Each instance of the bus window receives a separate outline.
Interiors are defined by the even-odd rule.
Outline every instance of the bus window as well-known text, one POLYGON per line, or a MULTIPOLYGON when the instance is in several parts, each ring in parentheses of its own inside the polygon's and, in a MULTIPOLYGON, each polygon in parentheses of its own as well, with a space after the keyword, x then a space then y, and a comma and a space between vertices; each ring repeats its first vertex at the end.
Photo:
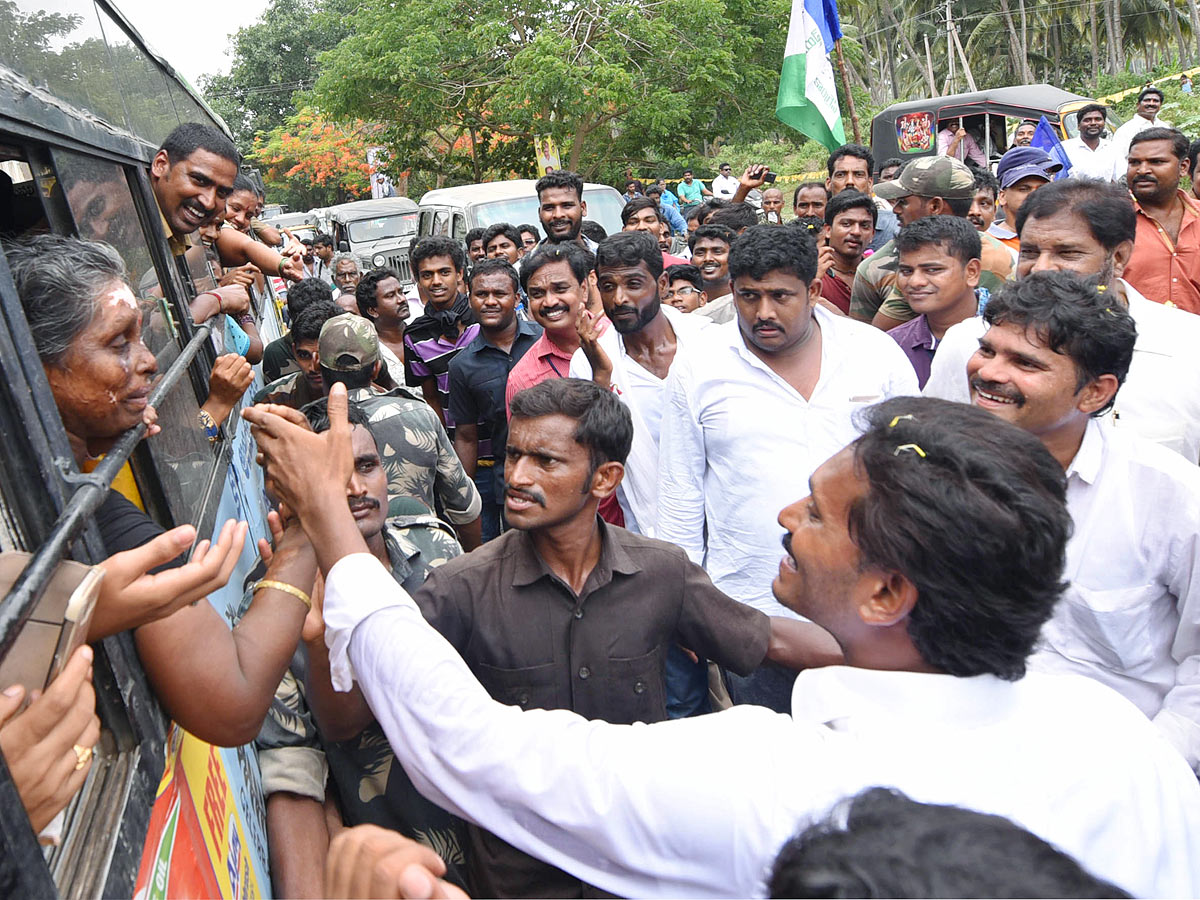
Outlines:
POLYGON ((17 237, 45 224, 45 218, 33 172, 25 159, 22 151, 14 146, 0 145, 0 234, 8 238, 17 237))

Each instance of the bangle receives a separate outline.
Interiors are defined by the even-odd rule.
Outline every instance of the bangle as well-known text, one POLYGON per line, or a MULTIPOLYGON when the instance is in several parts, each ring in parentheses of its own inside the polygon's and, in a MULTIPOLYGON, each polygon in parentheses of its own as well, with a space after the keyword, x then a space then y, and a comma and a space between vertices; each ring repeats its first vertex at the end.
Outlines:
POLYGON ((219 436, 219 425, 211 414, 206 410, 202 408, 198 412, 198 417, 206 436, 210 443, 215 443, 219 436))
POLYGON ((302 601, 308 610, 312 610, 312 601, 309 595, 300 589, 292 585, 286 583, 273 580, 259 580, 254 587, 253 592, 256 593, 261 589, 267 588, 277 590, 291 595, 302 601))
POLYGON ((286 261, 286 257, 281 255, 279 264, 278 269, 278 276, 285 279, 284 268, 286 261))

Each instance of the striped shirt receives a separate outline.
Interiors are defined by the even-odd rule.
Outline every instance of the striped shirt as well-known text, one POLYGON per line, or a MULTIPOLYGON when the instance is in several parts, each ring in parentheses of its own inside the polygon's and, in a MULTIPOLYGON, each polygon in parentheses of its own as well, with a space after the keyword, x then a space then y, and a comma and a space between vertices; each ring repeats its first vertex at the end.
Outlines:
POLYGON ((410 384, 417 384, 431 377, 436 378, 438 396, 445 418, 446 429, 452 439, 454 422, 450 412, 448 375, 450 362, 475 339, 480 330, 478 324, 470 324, 463 328, 456 340, 451 341, 443 335, 437 322, 426 316, 421 316, 408 327, 403 338, 406 350, 404 363, 406 378, 410 384))

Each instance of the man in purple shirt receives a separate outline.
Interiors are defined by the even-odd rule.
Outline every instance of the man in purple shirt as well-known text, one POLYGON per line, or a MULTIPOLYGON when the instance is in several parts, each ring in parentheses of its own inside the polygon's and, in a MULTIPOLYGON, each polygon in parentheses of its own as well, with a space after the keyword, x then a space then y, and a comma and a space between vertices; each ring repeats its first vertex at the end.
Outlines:
POLYGON ((466 255, 460 242, 445 236, 429 236, 418 241, 410 251, 410 259, 424 313, 408 326, 404 335, 406 381, 411 385, 420 384, 424 399, 437 413, 452 441, 454 433, 454 422, 449 410, 449 365, 456 355, 472 342, 479 332, 479 326, 465 293, 459 292, 466 267, 466 255))
POLYGON ((939 342, 950 327, 978 313, 977 291, 981 268, 981 241, 978 233, 966 218, 939 215, 922 218, 902 228, 894 241, 898 252, 897 287, 904 299, 918 315, 913 319, 889 331, 913 365, 922 389, 930 376, 931 364, 939 342))

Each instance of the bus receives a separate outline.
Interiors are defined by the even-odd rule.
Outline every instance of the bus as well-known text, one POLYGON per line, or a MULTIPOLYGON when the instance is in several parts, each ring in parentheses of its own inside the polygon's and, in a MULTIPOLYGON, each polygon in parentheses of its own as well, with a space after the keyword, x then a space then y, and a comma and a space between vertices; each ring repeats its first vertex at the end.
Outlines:
MULTIPOLYGON (((151 397, 164 431, 149 441, 141 441, 144 425, 127 433, 90 474, 78 471, 29 331, 7 262, 0 251, 0 431, 6 442, 0 457, 0 552, 30 552, 0 604, 0 663, 30 640, 30 618, 64 559, 93 565, 106 557, 92 516, 118 472, 130 472, 144 510, 165 528, 189 522, 206 538, 228 517, 249 521, 251 533, 228 586, 208 599, 229 620, 241 599, 241 582, 255 560, 254 539, 267 536, 267 503, 249 432, 235 412, 212 443, 197 418, 216 353, 208 326, 193 323, 188 301, 213 283, 204 259, 180 261, 171 255, 149 180, 149 163, 164 137, 181 122, 199 122, 230 131, 187 82, 154 52, 110 0, 14 0, 0 4, 0 235, 9 238, 46 231, 109 243, 122 255, 142 305, 144 336, 162 375, 151 397)), ((147 682, 128 632, 95 644, 94 683, 102 734, 87 781, 65 810, 58 845, 41 847, 20 802, 8 768, 0 757, 0 896, 202 896, 251 897, 271 895, 263 800, 254 748, 215 748, 168 722, 147 682)), ((253 291, 253 313, 264 343, 282 334, 281 306, 271 283, 253 291)))

